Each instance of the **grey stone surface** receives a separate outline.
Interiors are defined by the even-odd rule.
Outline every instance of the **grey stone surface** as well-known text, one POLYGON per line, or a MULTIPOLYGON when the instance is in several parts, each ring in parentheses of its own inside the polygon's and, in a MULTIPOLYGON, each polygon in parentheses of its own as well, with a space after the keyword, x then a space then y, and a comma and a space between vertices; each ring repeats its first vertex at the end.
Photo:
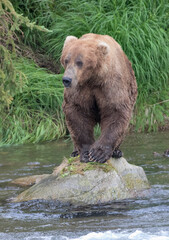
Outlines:
MULTIPOLYGON (((69 203, 75 205, 83 205, 103 203, 109 202, 115 200, 119 200, 138 197, 143 195, 145 191, 150 188, 148 181, 143 168, 128 163, 124 158, 116 159, 111 158, 107 163, 113 167, 110 171, 106 172, 98 168, 86 171, 82 174, 76 174, 70 175, 63 177, 59 171, 55 170, 54 173, 46 177, 36 184, 20 194, 12 201, 16 202, 27 201, 37 199, 53 200, 57 200, 64 203, 69 203)), ((60 171, 64 170, 61 166, 60 171)))

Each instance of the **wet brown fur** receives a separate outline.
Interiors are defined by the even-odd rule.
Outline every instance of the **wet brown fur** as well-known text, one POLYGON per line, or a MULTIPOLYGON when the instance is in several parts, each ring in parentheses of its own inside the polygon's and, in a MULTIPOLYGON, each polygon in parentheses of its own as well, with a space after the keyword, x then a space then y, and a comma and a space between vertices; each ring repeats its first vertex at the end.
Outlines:
POLYGON ((66 39, 63 49, 61 58, 61 62, 65 69, 64 76, 72 78, 72 84, 70 88, 65 88, 64 95, 63 110, 65 114, 67 126, 70 132, 75 148, 81 155, 81 161, 95 161, 104 162, 110 158, 114 149, 120 145, 127 129, 130 120, 137 95, 137 86, 133 70, 131 64, 118 43, 112 38, 106 35, 87 34, 78 39, 72 36, 66 39), (93 129, 98 122, 101 128, 101 135, 97 141, 94 140, 93 129), (81 67, 79 61, 84 64, 81 67))

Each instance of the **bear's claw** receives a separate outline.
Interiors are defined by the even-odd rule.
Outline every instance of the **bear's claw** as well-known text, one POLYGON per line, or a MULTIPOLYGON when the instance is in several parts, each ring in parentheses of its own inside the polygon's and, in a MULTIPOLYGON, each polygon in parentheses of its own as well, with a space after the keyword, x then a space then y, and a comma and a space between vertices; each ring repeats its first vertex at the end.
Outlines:
POLYGON ((100 147, 99 145, 99 147, 91 149, 89 153, 89 161, 95 161, 101 163, 103 163, 107 161, 111 156, 112 155, 112 151, 110 147, 108 146, 104 147, 100 147))

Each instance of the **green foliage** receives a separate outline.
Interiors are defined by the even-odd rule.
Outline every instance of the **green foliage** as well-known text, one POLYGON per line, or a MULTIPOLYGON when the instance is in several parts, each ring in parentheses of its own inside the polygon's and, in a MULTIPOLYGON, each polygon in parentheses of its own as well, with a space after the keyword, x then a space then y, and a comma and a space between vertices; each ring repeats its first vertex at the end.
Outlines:
POLYGON ((11 0, 10 2, 12 3, 15 9, 18 13, 22 14, 27 17, 38 25, 43 25, 48 28, 50 25, 52 21, 52 16, 53 14, 51 9, 54 2, 53 0, 29 0, 25 1, 19 0, 11 0))
POLYGON ((24 78, 23 74, 21 72, 17 71, 13 64, 12 57, 14 54, 16 49, 14 41, 17 38, 15 32, 17 30, 19 30, 19 24, 17 18, 12 16, 16 14, 10 2, 8 1, 4 1, 4 0, 0 2, 0 112, 1 118, 4 113, 5 109, 8 108, 12 101, 13 97, 22 87, 22 81, 24 78))
POLYGON ((22 81, 24 78, 24 74, 17 70, 13 64, 9 51, 2 45, 0 45, 0 90, 0 108, 1 118, 6 108, 9 108, 9 106, 11 103, 13 99, 13 96, 19 91, 21 91, 23 83, 22 81))
POLYGON ((36 29, 40 31, 48 32, 50 31, 43 26, 36 25, 34 22, 30 22, 30 20, 26 17, 22 16, 22 14, 18 14, 15 10, 13 6, 9 0, 1 0, 0 5, 1 22, 2 24, 2 21, 5 26, 6 27, 2 26, 3 32, 12 34, 17 30, 17 31, 21 31, 20 28, 20 27, 24 25, 30 29, 32 29, 30 30, 36 29))
MULTIPOLYGON (((23 67, 18 68, 15 63, 17 60, 17 55, 20 54, 19 41, 18 35, 22 35, 21 26, 25 26, 31 29, 35 29, 47 32, 48 30, 43 27, 38 26, 33 23, 31 23, 29 19, 24 17, 16 12, 13 7, 10 1, 6 0, 1 0, 0 5, 0 140, 1 144, 4 143, 12 143, 23 142, 27 137, 25 128, 22 126, 28 124, 28 123, 23 122, 27 115, 25 115, 23 120, 24 111, 19 105, 15 103, 17 96, 22 93, 23 88, 26 83, 26 76, 23 72, 23 67), (13 107, 15 104, 15 108, 13 107)), ((44 125, 40 124, 39 127, 41 134, 38 134, 37 138, 42 134, 44 125), (42 127, 40 130, 40 125, 42 125, 42 127)), ((53 122, 48 120, 51 126, 53 122)), ((30 123, 32 121, 29 119, 30 123)))
POLYGON ((36 66, 32 61, 21 58, 20 61, 15 63, 15 66, 18 71, 22 70, 27 79, 29 79, 25 85, 22 92, 15 94, 14 98, 12 102, 8 111, 8 116, 2 120, 1 128, 2 136, 1 142, 4 144, 32 142, 37 142, 55 139, 64 136, 66 131, 63 114, 61 108, 63 88, 60 80, 63 76, 48 73, 47 71, 36 66))
MULTIPOLYGON (((50 28, 50 26, 52 22, 52 13, 51 9, 50 9, 53 3, 53 0, 29 0, 25 1, 21 0, 11 0, 11 2, 15 8, 15 9, 18 13, 22 14, 28 19, 38 26, 42 25, 48 28, 50 28)), ((27 45, 31 45, 35 48, 37 48, 39 44, 41 48, 44 41, 44 33, 35 28, 33 29, 22 26, 22 31, 24 32, 24 36, 23 40, 27 45)))
POLYGON ((13 12, 15 15, 15 12, 11 5, 12 4, 8 1, 4 1, 4 0, 0 2, 0 141, 2 141, 3 135, 3 129, 2 125, 6 118, 7 113, 14 96, 17 92, 21 91, 23 85, 23 81, 25 80, 24 74, 23 74, 15 68, 14 64, 13 63, 12 58, 15 54, 16 48, 14 40, 18 38, 17 37, 15 33, 15 31, 19 29, 19 26, 15 17, 13 17, 13 12))

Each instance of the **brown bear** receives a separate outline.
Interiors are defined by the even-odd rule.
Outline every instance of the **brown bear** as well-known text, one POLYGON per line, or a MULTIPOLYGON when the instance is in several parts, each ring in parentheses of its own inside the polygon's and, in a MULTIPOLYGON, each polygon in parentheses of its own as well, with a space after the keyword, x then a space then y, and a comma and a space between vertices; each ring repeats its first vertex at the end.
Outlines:
POLYGON ((63 83, 65 87, 64 92, 63 110, 65 114, 66 122, 69 131, 74 144, 74 149, 73 156, 80 154, 80 159, 82 162, 95 161, 103 163, 111 157, 114 150, 114 156, 117 153, 130 121, 133 109, 137 96, 137 85, 134 73, 131 64, 120 46, 113 38, 107 35, 99 35, 90 33, 84 35, 80 38, 69 36, 65 40, 62 52, 61 63, 65 69, 63 79, 63 83), (99 123, 101 130, 101 135, 95 142, 94 135, 94 126, 99 123))

